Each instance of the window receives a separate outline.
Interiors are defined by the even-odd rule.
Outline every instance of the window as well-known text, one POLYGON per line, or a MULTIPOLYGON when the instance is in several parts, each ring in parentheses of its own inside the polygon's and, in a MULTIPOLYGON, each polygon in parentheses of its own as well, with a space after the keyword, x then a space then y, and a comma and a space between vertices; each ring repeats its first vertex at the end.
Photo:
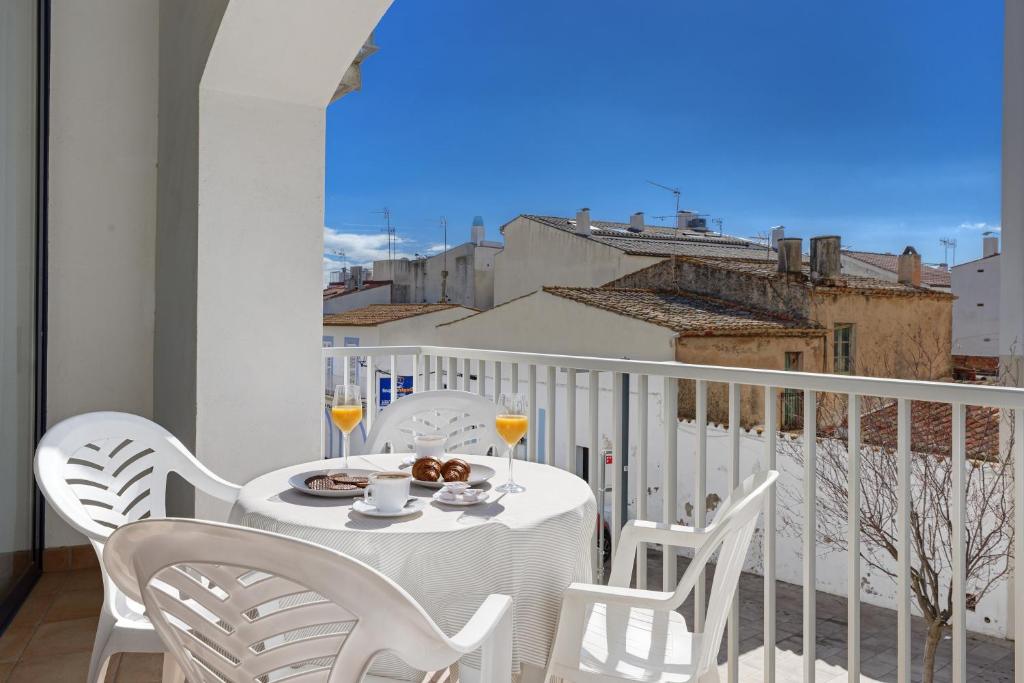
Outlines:
MULTIPOLYGON (((802 427, 803 407, 803 392, 797 389, 788 389, 783 389, 782 398, 783 411, 782 416, 782 429, 797 429, 802 427)), ((803 352, 786 352, 784 359, 784 369, 788 371, 803 371, 803 352)))
POLYGON ((850 374, 853 372, 854 344, 854 328, 853 324, 837 323, 834 328, 833 355, 834 360, 833 367, 834 372, 838 374, 850 374))

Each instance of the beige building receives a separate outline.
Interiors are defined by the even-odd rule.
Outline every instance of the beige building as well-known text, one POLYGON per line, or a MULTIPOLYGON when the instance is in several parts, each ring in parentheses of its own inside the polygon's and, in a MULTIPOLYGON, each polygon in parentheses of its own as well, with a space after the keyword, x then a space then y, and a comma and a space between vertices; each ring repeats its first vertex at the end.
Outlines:
POLYGON ((505 248, 495 256, 494 303, 501 304, 534 291, 543 286, 595 287, 675 255, 692 255, 774 260, 774 250, 749 240, 724 235, 707 230, 702 219, 689 212, 679 212, 676 228, 646 225, 643 213, 634 214, 629 223, 591 220, 589 209, 580 209, 575 219, 553 216, 521 215, 501 227, 505 248))
MULTIPOLYGON (((669 258, 599 287, 547 287, 478 314, 438 327, 442 345, 604 356, 740 367, 924 379, 943 379, 951 376, 952 295, 919 285, 920 260, 915 253, 904 258, 906 282, 894 282, 840 273, 838 238, 819 238, 811 250, 832 255, 812 267, 797 257, 787 270, 785 262, 687 256, 669 258)), ((749 425, 763 423, 763 392, 758 387, 741 387, 743 423, 749 425)), ((780 417, 783 427, 800 426, 802 396, 793 392, 780 392, 780 417)), ((709 386, 709 419, 725 423, 728 413, 727 386, 709 386)), ((693 384, 683 383, 679 406, 683 417, 695 414, 693 384)), ((800 254, 799 240, 785 240, 796 255, 800 254)))

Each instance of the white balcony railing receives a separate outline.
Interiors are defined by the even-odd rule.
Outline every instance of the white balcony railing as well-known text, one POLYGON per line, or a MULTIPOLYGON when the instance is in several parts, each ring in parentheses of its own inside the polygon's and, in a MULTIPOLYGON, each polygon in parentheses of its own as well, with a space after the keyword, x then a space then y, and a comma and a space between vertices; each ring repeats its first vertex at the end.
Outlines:
MULTIPOLYGON (((896 584, 898 682, 911 681, 911 401, 949 403, 952 413, 951 540, 952 556, 952 681, 967 682, 966 650, 967 634, 965 522, 966 406, 987 406, 1012 411, 1012 434, 1024 434, 1024 389, 642 361, 427 346, 324 348, 326 384, 360 382, 367 394, 366 429, 370 428, 379 404, 380 378, 411 377, 414 391, 444 388, 471 391, 490 397, 513 390, 526 392, 531 417, 525 457, 586 474, 595 494, 605 491, 604 467, 599 464, 601 436, 608 429, 616 466, 610 469, 610 536, 613 547, 627 513, 624 474, 618 456, 633 447, 634 458, 627 485, 635 494, 633 513, 638 518, 676 520, 677 515, 679 380, 694 380, 695 431, 693 501, 705 501, 708 472, 708 384, 722 383, 728 386, 728 445, 725 454, 730 485, 740 482, 741 386, 762 387, 764 395, 764 425, 778 424, 780 390, 802 391, 804 416, 802 500, 803 680, 815 681, 817 554, 817 398, 820 393, 847 397, 849 453, 860 454, 860 397, 882 397, 897 402, 897 541, 896 584), (661 482, 648 482, 648 454, 656 444, 664 455, 661 482), (660 489, 661 513, 648 510, 649 484, 660 489), (588 444, 586 463, 576 461, 576 443, 588 444), (660 444, 652 443, 650 424, 660 423, 660 444), (649 416, 650 404, 660 405, 660 415, 649 416), (624 420, 635 396, 635 416, 624 420), (627 434, 630 424, 638 425, 634 435, 627 434)), ((851 682, 860 680, 861 490, 860 457, 849 458, 847 566, 848 632, 847 668, 851 682)), ((764 514, 763 574, 764 578, 764 680, 775 680, 775 595, 777 552, 777 497, 773 495, 764 514)), ((1024 671, 1024 586, 1018 586, 1008 613, 1017 645, 1014 660, 1017 673, 1024 671)), ((739 617, 737 601, 730 615, 727 639, 728 681, 738 680, 739 617)), ((1024 439, 1011 439, 1014 500, 1024 500, 1024 439)), ((764 430, 762 467, 778 469, 778 439, 776 429, 764 430)), ((673 590, 677 577, 676 556, 670 552, 662 557, 664 590, 673 590)), ((1024 504, 1014 506, 1014 546, 1024 548, 1024 504)), ((695 594, 695 628, 700 631, 706 597, 701 589, 695 594)), ((646 588, 647 555, 638 554, 637 584, 646 588)), ((699 527, 707 522, 704 505, 696 505, 692 521, 699 527)), ((330 428, 325 426, 325 447, 331 454, 330 428)), ((601 569, 595 552, 595 571, 601 569)))

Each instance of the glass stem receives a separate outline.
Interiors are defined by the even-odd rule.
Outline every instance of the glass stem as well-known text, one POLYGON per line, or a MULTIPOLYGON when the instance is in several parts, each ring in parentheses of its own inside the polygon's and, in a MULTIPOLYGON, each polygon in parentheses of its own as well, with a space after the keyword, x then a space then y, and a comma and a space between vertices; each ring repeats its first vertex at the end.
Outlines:
POLYGON ((345 432, 343 434, 343 446, 344 456, 343 467, 348 470, 349 466, 350 442, 349 433, 345 432))
POLYGON ((513 472, 514 455, 515 449, 515 445, 509 447, 508 453, 509 467, 508 477, 509 477, 508 481, 510 484, 514 483, 513 472))

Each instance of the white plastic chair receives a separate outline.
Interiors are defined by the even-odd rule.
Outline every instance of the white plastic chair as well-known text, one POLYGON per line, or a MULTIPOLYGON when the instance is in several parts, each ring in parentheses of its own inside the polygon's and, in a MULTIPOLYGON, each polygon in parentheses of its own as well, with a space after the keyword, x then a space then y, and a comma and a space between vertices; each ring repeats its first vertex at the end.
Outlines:
POLYGON ((496 406, 490 399, 470 392, 451 390, 438 390, 415 393, 394 401, 377 415, 363 449, 365 453, 398 452, 414 452, 413 437, 419 434, 442 434, 447 438, 445 451, 451 453, 486 455, 492 447, 497 454, 499 445, 503 443, 495 429, 496 406))
MULTIPOLYGON (((227 502, 236 501, 240 487, 223 480, 205 467, 169 432, 151 421, 136 415, 113 412, 96 412, 69 418, 52 427, 41 439, 35 458, 35 477, 43 494, 60 516, 75 529, 88 537, 100 559, 101 570, 105 543, 113 530, 128 522, 167 515, 165 504, 168 472, 175 472, 198 489, 227 502)), ((119 652, 140 652, 161 653, 167 650, 143 612, 141 604, 130 601, 115 586, 103 571, 104 598, 94 643, 88 681, 96 683, 103 680, 109 656, 119 652)), ((174 666, 165 666, 165 680, 176 677, 174 666)))
POLYGON ((144 603, 155 627, 191 683, 209 683, 271 681, 342 683, 389 680, 364 676, 376 654, 389 651, 414 668, 429 671, 443 669, 474 650, 481 649, 481 681, 507 683, 511 680, 512 624, 512 599, 498 594, 488 596, 462 630, 449 639, 408 593, 378 571, 337 551, 286 536, 230 525, 182 519, 159 519, 126 524, 111 535, 104 558, 110 576, 123 592, 144 603))
POLYGON ((553 677, 590 683, 621 681, 642 681, 646 683, 717 683, 717 655, 746 554, 767 494, 779 475, 773 470, 752 475, 734 490, 707 529, 643 521, 632 521, 624 527, 613 562, 608 586, 572 583, 564 595, 559 625, 545 680, 553 677), (638 545, 642 543, 695 548, 696 552, 674 593, 629 588, 638 545), (714 552, 719 550, 703 633, 691 632, 683 616, 675 611, 689 595, 714 552))

